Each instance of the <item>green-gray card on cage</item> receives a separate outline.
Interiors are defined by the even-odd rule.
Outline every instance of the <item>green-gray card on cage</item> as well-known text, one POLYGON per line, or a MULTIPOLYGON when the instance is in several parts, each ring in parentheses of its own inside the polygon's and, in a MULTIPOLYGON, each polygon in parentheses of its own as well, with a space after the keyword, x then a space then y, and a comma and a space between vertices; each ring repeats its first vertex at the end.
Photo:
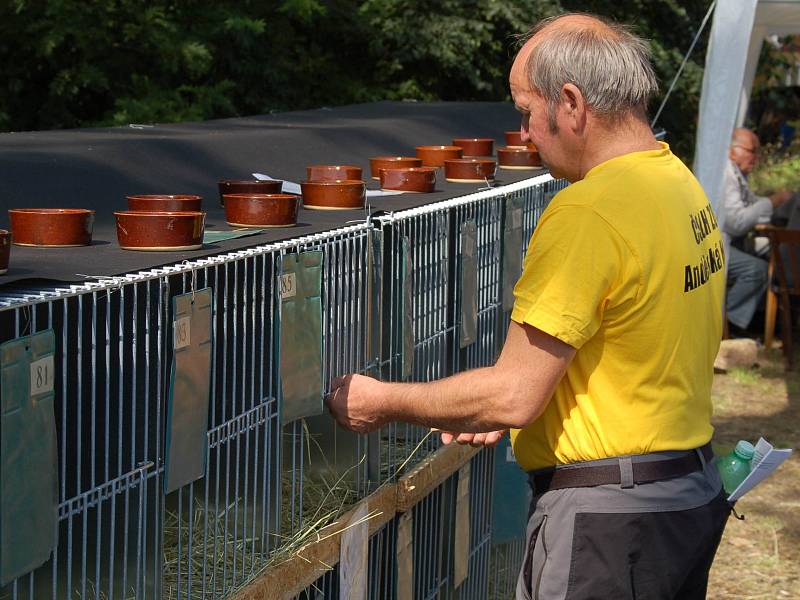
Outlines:
POLYGON ((529 505, 531 500, 531 492, 528 482, 527 475, 518 464, 515 459, 509 436, 505 435, 496 447, 494 456, 493 498, 495 498, 492 509, 492 544, 500 544, 524 538, 529 505))
POLYGON ((460 311, 460 325, 459 334, 460 348, 464 348, 475 342, 477 338, 478 305, 477 256, 477 228, 475 220, 468 220, 461 226, 460 279, 461 294, 460 311))
POLYGON ((319 251, 308 251, 295 254, 286 254, 282 260, 282 272, 278 281, 281 306, 280 329, 280 370, 282 393, 281 415, 283 424, 287 424, 297 419, 322 413, 323 409, 322 386, 322 333, 321 288, 323 253, 319 251))
POLYGON ((383 233, 379 230, 370 230, 367 257, 368 264, 367 271, 367 322, 366 345, 368 374, 375 377, 380 375, 381 358, 383 339, 382 335, 383 319, 383 295, 382 291, 383 281, 383 233))
POLYGON ((413 364, 414 352, 413 303, 414 292, 413 287, 413 265, 411 244, 408 237, 403 236, 402 241, 401 306, 400 316, 401 330, 401 375, 403 379, 407 379, 411 376, 413 364))
POLYGON ((503 240, 503 252, 501 288, 503 311, 508 311, 512 309, 514 304, 514 287, 522 272, 523 222, 523 214, 522 201, 518 199, 510 199, 506 205, 505 222, 503 240))
POLYGON ((210 379, 212 352, 212 288, 205 288, 197 291, 175 296, 173 300, 173 354, 167 410, 166 445, 166 466, 164 482, 164 493, 170 493, 204 476, 206 467, 208 419, 210 395, 210 379))
POLYGON ((52 329, 3 343, 0 347, 0 393, 2 397, 2 412, 0 430, 0 586, 38 567, 47 561, 58 542, 58 492, 57 443, 54 408, 55 392, 55 339, 52 329))

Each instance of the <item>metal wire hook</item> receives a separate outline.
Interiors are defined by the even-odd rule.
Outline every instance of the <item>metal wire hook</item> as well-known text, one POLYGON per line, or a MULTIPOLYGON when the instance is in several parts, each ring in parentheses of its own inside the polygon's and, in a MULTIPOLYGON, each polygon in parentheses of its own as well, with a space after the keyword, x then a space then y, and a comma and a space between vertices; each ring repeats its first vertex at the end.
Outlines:
POLYGON ((190 291, 192 295, 192 304, 195 300, 197 274, 196 269, 192 268, 188 260, 181 261, 181 266, 188 267, 190 272, 190 291))
POLYGON ((21 331, 20 336, 24 337, 24 336, 29 334, 32 321, 31 314, 31 309, 29 305, 22 305, 22 312, 24 319, 24 326, 21 331))

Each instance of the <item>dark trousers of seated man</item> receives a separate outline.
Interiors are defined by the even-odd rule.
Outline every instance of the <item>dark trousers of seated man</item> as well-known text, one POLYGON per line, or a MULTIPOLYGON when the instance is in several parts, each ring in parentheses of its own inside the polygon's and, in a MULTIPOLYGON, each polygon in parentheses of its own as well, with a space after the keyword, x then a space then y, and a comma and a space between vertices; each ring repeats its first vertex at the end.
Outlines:
POLYGON ((763 301, 765 297, 768 281, 768 261, 732 246, 728 252, 728 264, 726 302, 727 317, 730 323, 743 330, 748 328, 756 310, 763 301))
MULTIPOLYGON (((691 600, 705 598, 709 571, 730 511, 716 465, 698 456, 701 465, 696 471, 684 476, 625 487, 615 484, 552 490, 538 495, 535 489, 527 531, 525 556, 516 591, 517 600, 660 599, 691 600)), ((645 460, 682 455, 686 453, 656 453, 639 457, 645 460)), ((587 462, 580 465, 613 464, 618 458, 587 462)))

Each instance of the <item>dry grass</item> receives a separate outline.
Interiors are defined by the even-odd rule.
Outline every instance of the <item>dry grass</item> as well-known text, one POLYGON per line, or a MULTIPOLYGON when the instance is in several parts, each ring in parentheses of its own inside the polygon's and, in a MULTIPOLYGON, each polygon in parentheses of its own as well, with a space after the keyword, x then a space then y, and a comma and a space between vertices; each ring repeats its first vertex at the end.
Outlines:
MULTIPOLYGON (((364 465, 365 455, 359 462, 340 474, 326 462, 322 469, 306 469, 302 482, 303 496, 302 527, 295 527, 290 509, 292 496, 300 482, 293 481, 291 471, 282 472, 282 504, 280 534, 267 534, 277 538, 270 540, 242 536, 244 526, 234 528, 230 513, 243 499, 237 497, 231 505, 217 512, 199 502, 180 519, 174 511, 167 510, 164 526, 164 552, 163 597, 168 600, 178 597, 180 590, 191 588, 192 597, 211 599, 219 597, 222 590, 236 590, 246 583, 242 576, 247 575, 248 581, 263 570, 297 556, 301 557, 309 545, 336 534, 351 526, 338 522, 338 518, 359 500, 358 492, 354 487, 354 471, 364 465), (192 562, 194 575, 191 584, 186 582, 187 560, 192 562), (191 556, 187 556, 190 529, 195 532, 191 556), (274 550, 264 552, 261 550, 275 546, 274 550), (192 528, 187 522, 192 518, 192 528)), ((389 440, 382 440, 381 468, 384 484, 392 482, 407 466, 420 460, 424 454, 419 451, 431 434, 427 433, 419 442, 397 438, 393 444, 392 465, 387 462, 389 440)), ((318 442, 307 431, 307 467, 311 462, 311 446, 318 442)), ((323 449, 317 445, 315 456, 325 461, 323 449)), ((367 520, 376 517, 379 513, 369 513, 367 520)))
MULTIPOLYGON (((729 519, 710 577, 708 598, 721 600, 744 599, 800 598, 800 454, 795 454, 771 477, 737 503, 736 511, 746 517, 744 521, 729 519)), ((736 370, 715 377, 712 395, 715 406, 715 450, 718 455, 729 450, 741 438, 754 442, 762 435, 777 447, 800 448, 800 370, 785 371, 779 352, 774 351, 763 357, 760 369, 736 370)))

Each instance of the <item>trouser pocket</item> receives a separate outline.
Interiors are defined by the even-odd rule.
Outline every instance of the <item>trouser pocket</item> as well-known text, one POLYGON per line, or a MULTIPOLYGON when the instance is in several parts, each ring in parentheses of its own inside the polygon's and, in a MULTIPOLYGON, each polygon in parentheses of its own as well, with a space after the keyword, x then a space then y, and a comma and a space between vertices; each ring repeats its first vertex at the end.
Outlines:
POLYGON ((529 522, 527 533, 526 549, 522 567, 517 585, 517 600, 537 600, 541 583, 542 573, 547 552, 544 538, 547 516, 534 514, 529 522))
POLYGON ((533 547, 532 553, 531 551, 533 567, 532 571, 536 573, 533 582, 534 586, 533 591, 533 600, 539 600, 543 573, 548 555, 546 536, 547 515, 545 515, 540 526, 536 542, 533 547), (537 552, 537 548, 541 548, 541 552, 537 552))

